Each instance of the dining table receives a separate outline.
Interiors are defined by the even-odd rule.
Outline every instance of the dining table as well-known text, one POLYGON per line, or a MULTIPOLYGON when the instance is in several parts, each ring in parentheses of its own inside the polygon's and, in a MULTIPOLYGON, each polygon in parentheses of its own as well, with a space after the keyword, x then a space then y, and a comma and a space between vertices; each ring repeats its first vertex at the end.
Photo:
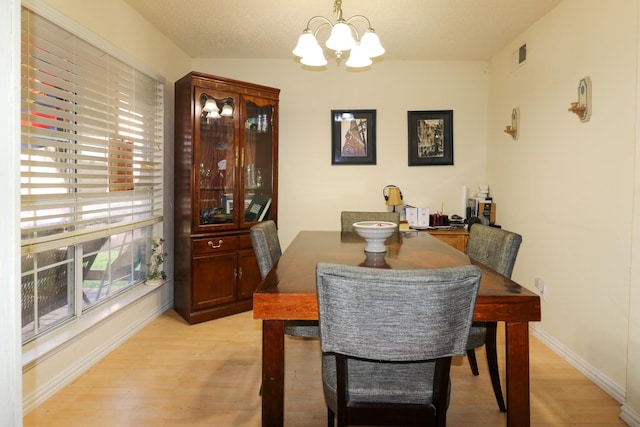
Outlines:
POLYGON ((324 262, 373 268, 410 269, 426 269, 452 267, 470 264, 478 265, 483 270, 474 313, 473 320, 504 322, 505 339, 507 426, 530 426, 529 330, 529 322, 541 320, 541 308, 539 296, 510 279, 496 272, 427 233, 412 231, 398 231, 385 240, 386 252, 378 253, 368 253, 364 251, 366 242, 354 232, 328 231, 300 231, 261 283, 253 296, 253 317, 262 320, 262 425, 266 427, 278 427, 284 424, 284 320, 318 320, 316 284, 316 264, 324 262))

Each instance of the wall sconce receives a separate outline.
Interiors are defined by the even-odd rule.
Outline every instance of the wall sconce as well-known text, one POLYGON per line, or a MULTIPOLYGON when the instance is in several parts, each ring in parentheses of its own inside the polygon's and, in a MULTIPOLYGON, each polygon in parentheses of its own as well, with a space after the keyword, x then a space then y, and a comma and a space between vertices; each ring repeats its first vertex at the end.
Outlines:
POLYGON ((579 117, 581 122, 586 122, 590 120, 591 114, 591 80, 588 76, 580 80, 578 88, 578 102, 572 102, 571 107, 567 110, 574 113, 579 117))
POLYGON ((200 99, 202 111, 201 116, 201 122, 209 122, 214 119, 218 119, 222 117, 232 117, 234 109, 233 106, 234 102, 232 98, 217 99, 205 93, 202 93, 200 99))
POLYGON ((514 139, 512 140, 517 140, 519 136, 519 121, 520 115, 518 106, 512 110, 511 119, 511 125, 505 128, 504 132, 510 135, 514 139))

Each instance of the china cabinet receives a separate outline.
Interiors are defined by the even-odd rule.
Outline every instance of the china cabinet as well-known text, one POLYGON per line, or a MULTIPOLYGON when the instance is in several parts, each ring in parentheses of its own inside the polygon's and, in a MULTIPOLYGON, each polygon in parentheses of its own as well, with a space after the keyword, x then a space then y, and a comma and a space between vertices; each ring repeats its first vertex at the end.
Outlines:
POLYGON ((191 324, 252 309, 253 292, 260 282, 260 273, 250 240, 249 229, 256 222, 271 219, 277 221, 278 89, 258 85, 195 72, 191 72, 175 83, 175 170, 174 209, 175 265, 174 306, 177 312, 191 324))

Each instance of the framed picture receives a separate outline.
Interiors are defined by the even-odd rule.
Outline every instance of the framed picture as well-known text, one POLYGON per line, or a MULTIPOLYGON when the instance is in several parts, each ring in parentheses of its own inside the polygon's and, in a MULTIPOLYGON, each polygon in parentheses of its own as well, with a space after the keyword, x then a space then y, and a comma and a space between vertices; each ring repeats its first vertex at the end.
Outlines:
POLYGON ((376 110, 331 110, 332 142, 332 165, 358 165, 362 164, 369 165, 376 165, 376 110))
POLYGON ((408 166, 433 165, 453 165, 453 110, 444 110, 440 111, 408 111, 408 166))

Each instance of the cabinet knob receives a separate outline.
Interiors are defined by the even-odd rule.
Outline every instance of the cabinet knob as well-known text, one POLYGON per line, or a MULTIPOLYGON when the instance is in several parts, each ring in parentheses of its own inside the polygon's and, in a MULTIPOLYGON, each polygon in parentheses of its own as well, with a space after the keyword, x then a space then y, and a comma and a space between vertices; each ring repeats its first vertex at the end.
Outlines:
POLYGON ((212 248, 213 249, 220 248, 222 245, 223 241, 221 240, 219 240, 217 245, 215 245, 212 241, 208 241, 208 246, 212 248))

